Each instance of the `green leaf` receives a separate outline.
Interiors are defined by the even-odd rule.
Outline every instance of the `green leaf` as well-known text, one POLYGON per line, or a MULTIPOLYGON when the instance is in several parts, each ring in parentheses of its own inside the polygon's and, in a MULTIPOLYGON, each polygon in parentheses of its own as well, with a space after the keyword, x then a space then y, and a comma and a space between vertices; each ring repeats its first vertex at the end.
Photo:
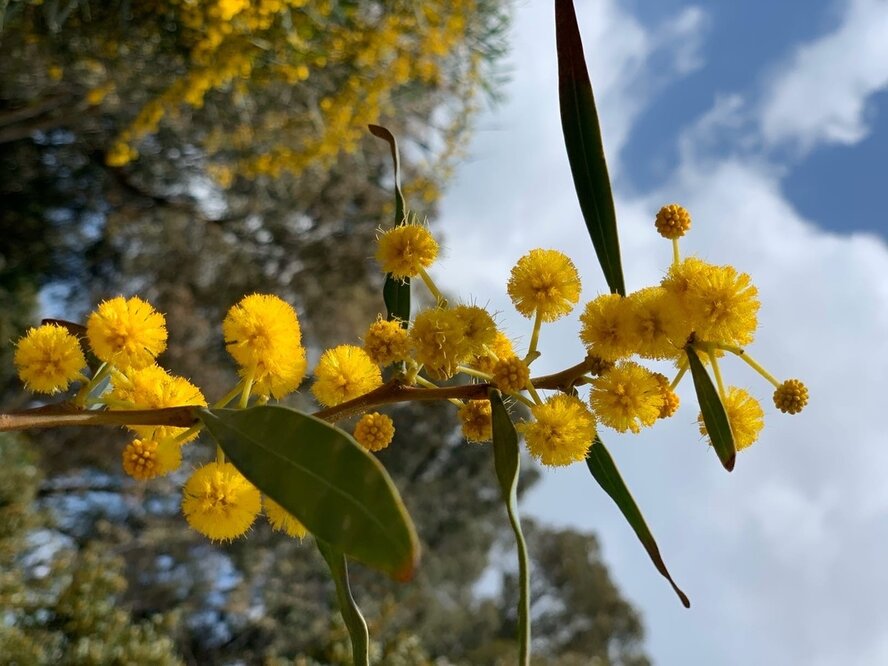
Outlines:
MULTIPOLYGON (((406 328, 410 318, 411 298, 409 278, 401 279, 395 279, 391 274, 387 274, 383 290, 383 296, 387 311, 388 320, 398 319, 402 322, 402 326, 406 328)), ((387 128, 377 125, 371 124, 367 126, 373 135, 384 140, 389 143, 393 162, 394 178, 395 218, 394 222, 395 226, 407 223, 406 206, 400 184, 400 163, 397 142, 393 134, 387 128)))
POLYGON ((402 327, 407 328, 410 317, 411 307, 411 299, 410 278, 398 279, 394 278, 391 274, 387 274, 385 280, 383 291, 383 296, 387 311, 387 316, 388 320, 398 319, 401 323, 402 327))
POLYGON ((302 522, 314 536, 342 552, 401 581, 410 580, 419 559, 419 543, 413 524, 395 486, 382 465, 347 434, 324 421, 288 407, 265 405, 242 410, 200 409, 198 414, 210 433, 233 464, 258 488, 302 522))
POLYGON ((601 267, 611 292, 626 295, 621 262, 615 210, 594 97, 584 57, 583 47, 572 0, 556 0, 555 7, 560 109, 567 153, 580 206, 601 267))
POLYGON ((499 392, 491 387, 488 393, 492 409, 492 433, 495 469, 503 500, 507 509, 509 520, 515 536, 519 567, 520 596, 518 611, 519 651, 519 665, 524 666, 530 665, 530 640, 531 636, 530 615, 530 586, 527 548, 520 523, 517 504, 517 491, 519 475, 520 459, 517 433, 499 392))
POLYGON ((728 417, 721 399, 708 373, 692 345, 688 344, 685 348, 699 404, 708 435, 719 458, 726 470, 732 471, 735 465, 736 457, 736 450, 733 435, 728 417))
POLYGON ((369 634, 366 622, 352 595, 349 582, 346 557, 332 546, 320 540, 316 540, 317 547, 327 564, 335 584, 340 611, 349 633, 352 646, 352 658, 354 666, 369 666, 369 634))
POLYGON ((587 466, 595 479, 616 504, 638 537, 658 571, 667 579, 685 607, 690 608, 690 601, 683 591, 679 588, 671 576, 663 560, 656 542, 635 501, 618 470, 613 459, 601 440, 597 435, 586 457, 587 466))

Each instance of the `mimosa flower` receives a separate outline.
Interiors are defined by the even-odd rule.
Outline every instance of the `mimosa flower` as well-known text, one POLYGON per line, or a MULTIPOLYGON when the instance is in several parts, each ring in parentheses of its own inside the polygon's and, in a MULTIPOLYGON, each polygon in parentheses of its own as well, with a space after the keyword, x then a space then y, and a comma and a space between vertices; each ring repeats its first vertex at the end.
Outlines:
POLYGON ((188 523, 197 531, 214 541, 232 540, 244 534, 253 523, 261 508, 261 497, 259 491, 231 464, 214 462, 197 469, 186 483, 183 489, 182 509, 188 523))
POLYGON ((584 459, 589 448, 593 443, 596 431, 594 416, 579 398, 564 394, 557 394, 541 404, 535 405, 531 410, 534 420, 518 424, 517 428, 524 436, 529 452, 543 464, 553 466, 567 465, 584 459))
MULTIPOLYGON (((207 406, 207 402, 200 389, 183 377, 170 375, 167 371, 155 364, 141 369, 119 374, 112 378, 112 389, 110 396, 113 400, 133 409, 156 409, 181 406, 207 406)), ((127 427, 137 433, 144 440, 154 439, 158 441, 176 437, 188 429, 181 427, 169 426, 133 425, 127 427)), ((198 433, 193 433, 186 438, 178 441, 181 445, 198 437, 198 433)))
POLYGON ((606 361, 614 361, 632 354, 638 346, 638 337, 633 323, 631 303, 618 294, 606 294, 598 297, 587 304, 583 313, 580 317, 581 325, 580 337, 590 353, 606 361))
MULTIPOLYGON (((736 387, 729 387, 723 403, 733 435, 735 447, 737 451, 743 450, 753 444, 757 439, 764 424, 764 414, 759 402, 746 391, 736 387)), ((698 422, 700 433, 708 438, 708 433, 701 412, 698 416, 698 422)))
POLYGON ((804 384, 799 380, 795 379, 790 379, 785 381, 774 391, 773 400, 776 407, 783 413, 796 414, 800 412, 808 404, 808 390, 804 384))
POLYGON ((376 452, 387 448, 393 439, 395 431, 392 419, 386 415, 374 412, 363 415, 356 425, 354 432, 354 437, 357 442, 366 449, 372 452, 376 452))
POLYGON ((265 514, 268 521, 272 528, 277 531, 281 531, 292 537, 302 539, 309 533, 302 523, 288 512, 280 505, 265 495, 262 500, 265 514))
POLYGON ((497 331, 495 322, 487 310, 478 306, 461 305, 451 308, 463 326, 463 349, 460 356, 465 357, 483 352, 484 347, 492 345, 496 339, 497 331))
POLYGON ((324 351, 315 370, 315 380, 311 390, 321 405, 334 406, 362 395, 383 384, 379 368, 364 350, 359 347, 351 345, 341 345, 324 351))
POLYGON ((579 275, 572 261, 564 254, 556 250, 534 249, 520 259, 512 269, 507 288, 509 296, 519 313, 529 318, 534 317, 538 309, 543 321, 549 322, 557 320, 572 311, 579 299, 581 288, 579 275))
POLYGON ((465 327, 454 310, 445 308, 430 308, 417 314, 410 329, 410 339, 414 349, 415 360, 424 365, 428 373, 435 378, 444 379, 451 377, 455 373, 457 364, 463 361, 467 345, 464 338, 465 327))
POLYGON ((525 389, 530 378, 530 373, 529 369, 524 361, 516 356, 502 358, 494 364, 492 371, 492 381, 503 393, 514 393, 525 389))
POLYGON ((683 353, 683 347, 691 331, 684 317, 681 305, 671 293, 662 287, 649 287, 633 293, 628 297, 636 347, 635 352, 641 356, 652 359, 664 359, 677 357, 683 353))
POLYGON ((378 239, 376 257, 385 273, 390 273, 394 278, 402 279, 419 275, 421 271, 432 265, 437 257, 439 249, 439 245, 425 225, 410 223, 396 226, 381 234, 378 239))
POLYGON ((38 327, 29 329, 26 335, 17 342, 14 360, 19 376, 29 391, 51 394, 67 389, 70 383, 80 378, 82 370, 87 364, 78 339, 62 327, 54 324, 45 324, 38 327))
POLYGON ((397 321, 388 321, 380 318, 371 324, 365 335, 363 347, 373 362, 381 366, 385 366, 409 358, 410 346, 407 330, 397 321))
POLYGON ((695 332, 701 339, 743 346, 752 342, 757 324, 757 312, 760 306, 757 296, 757 289, 752 285, 750 276, 745 273, 738 273, 732 266, 713 266, 697 275, 689 281, 686 299, 686 306, 695 332))
MULTIPOLYGON (((495 355, 496 359, 502 359, 515 356, 514 347, 509 337, 501 331, 497 330, 493 343, 488 349, 495 355)), ((475 355, 471 362, 474 368, 480 371, 488 374, 492 373, 493 367, 496 361, 495 357, 485 352, 475 355)))
POLYGON ((181 449, 178 443, 170 439, 160 441, 149 439, 136 439, 124 448, 122 455, 122 465, 125 472, 134 479, 141 480, 149 480, 169 473, 177 469, 181 463, 181 449))
POLYGON ((590 395, 590 403, 595 413, 602 423, 620 432, 631 431, 637 434, 643 426, 652 426, 659 417, 665 401, 659 382, 653 373, 639 364, 629 361, 625 361, 617 364, 610 370, 593 380, 590 395))
POLYGON ((103 301, 87 320, 87 336, 90 346, 97 357, 122 369, 129 368, 139 369, 153 364, 156 358, 166 347, 167 333, 164 316, 156 311, 150 304, 135 296, 126 299, 121 296, 109 300, 103 301))
POLYGON ((691 228, 691 218, 689 212, 683 207, 677 204, 669 204, 661 208, 656 215, 655 224, 657 230, 663 238, 672 239, 676 239, 682 237, 691 228))
POLYGON ((490 441, 492 437, 492 409, 489 400, 469 400, 458 409, 458 417, 461 423, 463 434, 467 441, 479 443, 490 441))
POLYGON ((244 378, 252 377, 252 390, 259 395, 272 396, 279 399, 296 390, 304 378, 307 364, 305 351, 301 344, 301 330, 295 310, 286 302, 274 295, 252 294, 244 298, 229 310, 223 322, 223 332, 226 344, 226 348, 240 366, 239 374, 244 378))

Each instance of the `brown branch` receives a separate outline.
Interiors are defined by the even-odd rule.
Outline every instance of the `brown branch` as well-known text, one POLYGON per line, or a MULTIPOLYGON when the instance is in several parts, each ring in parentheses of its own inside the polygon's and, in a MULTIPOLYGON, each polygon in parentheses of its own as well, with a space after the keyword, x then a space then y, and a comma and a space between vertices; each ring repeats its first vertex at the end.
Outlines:
MULTIPOLYGON (((197 411, 201 406, 183 406, 158 409, 130 410, 84 410, 67 403, 63 403, 7 413, 0 413, 0 432, 66 426, 107 426, 142 425, 190 427, 198 422, 197 411)), ((490 383, 477 383, 435 388, 423 388, 405 385, 401 379, 395 378, 366 394, 341 404, 316 411, 313 415, 331 423, 365 411, 371 407, 402 402, 422 401, 487 399, 490 383)), ((534 387, 538 389, 569 391, 589 369, 589 361, 585 360, 557 373, 531 379, 534 387)))

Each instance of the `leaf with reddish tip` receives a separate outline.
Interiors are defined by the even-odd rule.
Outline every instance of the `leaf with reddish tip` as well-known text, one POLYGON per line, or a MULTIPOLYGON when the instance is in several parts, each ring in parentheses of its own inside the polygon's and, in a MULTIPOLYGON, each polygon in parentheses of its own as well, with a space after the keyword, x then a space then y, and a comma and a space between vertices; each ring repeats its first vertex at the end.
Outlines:
POLYGON ((600 438, 597 436, 586 457, 587 466, 595 479, 616 504, 638 537, 657 570, 667 579, 684 606, 690 608, 690 600, 677 585, 671 576, 660 553, 656 542, 616 465, 600 438))
POLYGON ((689 345, 685 348, 694 384, 706 431, 723 466, 729 472, 733 470, 736 462, 736 448, 730 423, 722 401, 705 367, 699 358, 693 346, 689 345))

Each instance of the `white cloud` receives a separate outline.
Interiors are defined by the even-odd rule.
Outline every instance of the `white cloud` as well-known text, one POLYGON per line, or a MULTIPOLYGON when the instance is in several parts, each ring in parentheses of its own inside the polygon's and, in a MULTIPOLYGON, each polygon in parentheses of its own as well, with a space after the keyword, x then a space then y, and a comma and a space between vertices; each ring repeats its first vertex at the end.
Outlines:
POLYGON ((884 0, 849 0, 838 29, 798 48, 790 59, 778 69, 767 87, 761 114, 762 137, 770 144, 789 142, 805 151, 821 143, 854 144, 867 135, 867 102, 873 94, 888 87, 888 3, 884 0))
MULTIPOLYGON (((884 380, 888 373, 888 251, 876 236, 827 234, 802 217, 780 189, 788 165, 770 163, 745 145, 724 151, 726 138, 761 144, 762 136, 746 127, 771 127, 769 139, 812 143, 859 135, 866 98, 876 84, 873 45, 862 25, 876 26, 886 3, 856 2, 837 32, 847 52, 837 53, 829 36, 800 52, 796 62, 804 74, 786 78, 787 100, 752 115, 738 94, 726 97, 682 138, 681 163, 668 183, 651 192, 630 195, 617 191, 624 265, 630 289, 655 281, 670 258, 670 246, 652 232, 652 215, 663 202, 679 200, 692 210, 695 223, 682 248, 718 262, 730 262, 751 273, 761 293, 760 334, 750 351, 779 377, 801 376, 811 389, 811 405, 797 417, 782 416, 769 406, 770 386, 739 361, 723 363, 730 381, 749 387, 765 403, 767 424, 762 440, 741 455, 734 474, 725 473, 697 434, 695 401, 690 384, 680 387, 684 407, 677 416, 636 438, 604 434, 653 530, 672 573, 693 599, 694 608, 685 611, 651 565, 631 530, 581 465, 547 473, 524 509, 551 522, 593 529, 601 533, 604 552, 624 592, 642 608, 654 661, 665 664, 874 664, 888 660, 888 570, 884 566, 885 527, 888 523, 888 449, 880 416, 884 411, 884 380), (844 63, 836 73, 827 66, 821 88, 830 93, 800 102, 822 50, 844 63), (804 117, 797 132, 781 115, 796 105, 804 117)), ((449 255, 438 269, 442 284, 492 303, 511 332, 527 337, 530 323, 515 314, 503 291, 510 265, 534 245, 560 248, 576 259, 584 279, 584 301, 605 288, 577 206, 564 152, 554 89, 554 47, 547 26, 552 18, 535 3, 518 11, 515 78, 511 104, 482 123, 499 129, 481 133, 472 148, 476 159, 465 167, 444 205, 440 228, 448 235, 449 255)), ((591 43, 607 62, 590 59, 611 165, 650 94, 641 84, 651 78, 652 32, 607 0, 578 6, 587 52, 591 43)), ((540 370, 557 369, 581 356, 575 316, 543 329, 540 370)))

